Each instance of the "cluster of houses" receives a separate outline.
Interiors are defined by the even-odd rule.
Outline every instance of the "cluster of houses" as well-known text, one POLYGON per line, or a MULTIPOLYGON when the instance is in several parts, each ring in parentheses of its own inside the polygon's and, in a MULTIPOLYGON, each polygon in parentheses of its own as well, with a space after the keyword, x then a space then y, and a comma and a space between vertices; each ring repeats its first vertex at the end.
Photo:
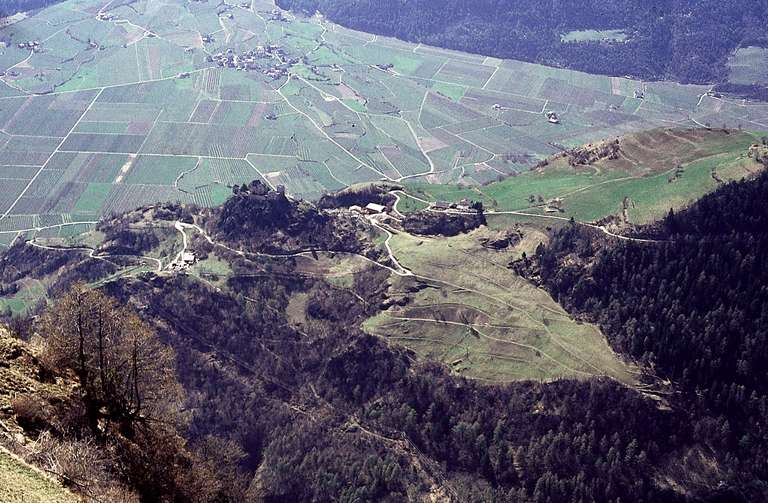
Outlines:
POLYGON ((193 265, 197 262, 197 258, 193 252, 184 251, 173 261, 168 265, 168 269, 173 272, 182 272, 186 271, 193 265))
POLYGON ((28 49, 32 49, 34 53, 35 52, 38 52, 43 49, 39 41, 33 40, 35 41, 31 41, 23 42, 18 43, 18 48, 23 49, 27 48, 28 49))
POLYGON ((289 70, 292 65, 298 62, 298 60, 288 58, 284 50, 280 47, 276 45, 270 45, 265 47, 259 46, 255 49, 246 51, 239 54, 230 48, 223 52, 208 56, 207 60, 210 62, 216 62, 219 67, 236 69, 246 71, 252 71, 261 69, 261 67, 257 62, 258 59, 269 58, 277 58, 280 62, 279 64, 270 66, 262 70, 261 72, 275 80, 287 75, 289 70))
POLYGON ((220 68, 221 67, 231 68, 241 70, 256 70, 260 67, 255 61, 260 57, 265 57, 264 54, 260 55, 255 51, 249 51, 239 54, 238 54, 231 48, 223 52, 220 52, 214 55, 210 55, 206 58, 210 62, 216 62, 220 68))
POLYGON ((429 208, 433 210, 440 211, 454 210, 461 211, 476 211, 474 207, 473 202, 465 198, 458 202, 437 201, 430 204, 429 208))
POLYGON ((117 17, 115 14, 107 12, 99 12, 97 15, 97 19, 103 21, 113 21, 117 19, 117 17))

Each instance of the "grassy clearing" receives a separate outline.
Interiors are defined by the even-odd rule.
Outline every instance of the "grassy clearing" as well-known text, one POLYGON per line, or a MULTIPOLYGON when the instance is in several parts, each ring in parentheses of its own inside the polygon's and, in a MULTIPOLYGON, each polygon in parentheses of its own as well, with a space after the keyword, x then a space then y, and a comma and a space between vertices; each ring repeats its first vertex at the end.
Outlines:
POLYGON ((523 242, 512 250, 497 252, 483 248, 478 239, 490 230, 484 229, 452 238, 430 239, 398 234, 390 242, 397 259, 418 277, 394 278, 390 293, 393 298, 408 296, 409 302, 403 307, 394 307, 366 321, 364 330, 412 349, 422 358, 433 359, 449 365, 457 372, 468 377, 495 382, 523 379, 550 380, 560 378, 582 378, 598 375, 607 375, 625 383, 633 383, 632 368, 619 360, 595 325, 577 323, 544 291, 533 286, 507 268, 508 262, 525 251, 529 253, 546 236, 532 227, 523 242))
POLYGON ((566 198, 566 215, 585 221, 596 220, 606 215, 620 213, 624 196, 630 198, 629 218, 632 223, 640 224, 653 222, 661 218, 672 208, 677 209, 685 207, 703 195, 716 189, 721 184, 713 176, 713 172, 723 181, 735 180, 749 176, 761 168, 753 159, 747 158, 741 153, 726 153, 705 158, 684 165, 684 172, 677 175, 666 173, 608 184, 587 190, 566 198))
POLYGON ((428 207, 426 203, 414 198, 407 195, 401 196, 399 202, 397 205, 397 210, 403 214, 410 213, 417 211, 422 210, 428 207))
POLYGON ((4 503, 75 503, 80 500, 60 485, 47 477, 40 471, 24 463, 0 446, 0 500, 4 503))
POLYGON ((220 288, 225 287, 227 278, 232 274, 232 269, 229 263, 212 254, 204 260, 201 260, 192 267, 191 273, 220 288))
POLYGON ((729 73, 729 81, 738 84, 747 85, 768 83, 768 48, 756 47, 749 46, 737 49, 728 61, 729 73))
POLYGON ((0 311, 4 310, 9 311, 14 315, 24 315, 38 303, 42 300, 46 298, 46 287, 41 281, 37 280, 28 279, 23 281, 20 290, 10 297, 0 298, 0 311))
POLYGON ((569 32, 565 34, 561 35, 561 41, 566 42, 605 41, 615 41, 620 42, 624 41, 628 38, 626 33, 622 30, 590 30, 578 30, 569 32))

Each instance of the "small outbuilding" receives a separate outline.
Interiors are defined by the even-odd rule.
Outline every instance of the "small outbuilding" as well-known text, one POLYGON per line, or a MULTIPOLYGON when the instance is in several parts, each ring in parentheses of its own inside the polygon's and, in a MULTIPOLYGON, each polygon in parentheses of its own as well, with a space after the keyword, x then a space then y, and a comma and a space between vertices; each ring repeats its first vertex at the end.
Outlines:
POLYGON ((554 124, 558 124, 560 123, 560 119, 556 112, 550 111, 551 112, 547 112, 546 116, 548 120, 548 122, 554 124))

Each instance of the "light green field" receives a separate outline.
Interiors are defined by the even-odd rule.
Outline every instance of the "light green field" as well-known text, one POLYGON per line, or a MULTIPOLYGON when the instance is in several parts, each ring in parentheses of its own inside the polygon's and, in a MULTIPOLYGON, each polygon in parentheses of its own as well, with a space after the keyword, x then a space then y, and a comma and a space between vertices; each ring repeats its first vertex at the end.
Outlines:
POLYGON ((38 303, 46 294, 46 287, 41 281, 35 280, 24 280, 18 292, 12 296, 8 297, 0 298, 0 310, 8 310, 14 315, 24 315, 38 303))
POLYGON ((398 211, 404 214, 422 210, 428 207, 428 204, 407 195, 401 195, 400 200, 397 206, 398 211))
POLYGON ((76 212, 98 213, 99 212, 111 189, 111 184, 103 183, 90 183, 81 195, 73 209, 76 212))
POLYGON ((624 197, 630 197, 629 220, 638 224, 650 223, 661 218, 672 208, 676 210, 687 206, 703 195, 716 189, 721 184, 712 177, 713 169, 719 178, 725 182, 752 176, 762 168, 759 164, 740 153, 725 153, 685 164, 684 172, 670 181, 671 174, 666 173, 618 182, 588 189, 567 197, 565 216, 571 216, 582 221, 593 221, 607 215, 619 213, 624 197))
POLYGON ((152 157, 140 156, 131 168, 124 180, 126 183, 130 183, 154 185, 172 185, 182 172, 191 171, 196 165, 199 159, 192 157, 152 157))
POLYGON ((584 378, 597 375, 606 375, 628 384, 634 382, 634 369, 617 358, 596 326, 575 322, 547 293, 514 274, 506 265, 524 251, 531 253, 545 235, 531 227, 524 239, 514 250, 499 252, 482 248, 478 240, 487 229, 451 238, 422 238, 399 233, 389 242, 400 264, 414 271, 415 277, 393 277, 392 298, 407 296, 411 299, 404 307, 394 307, 368 320, 364 325, 365 330, 413 350, 422 358, 439 361, 468 377, 493 382, 527 379, 549 380, 561 378, 584 378))
POLYGON ((60 485, 45 476, 39 471, 13 457, 8 451, 0 446, 0 500, 4 503, 75 503, 81 500, 60 485))
POLYGON ((445 96, 455 101, 461 100, 464 96, 466 91, 466 87, 460 85, 454 84, 450 84, 442 82, 435 82, 432 86, 432 90, 445 96))

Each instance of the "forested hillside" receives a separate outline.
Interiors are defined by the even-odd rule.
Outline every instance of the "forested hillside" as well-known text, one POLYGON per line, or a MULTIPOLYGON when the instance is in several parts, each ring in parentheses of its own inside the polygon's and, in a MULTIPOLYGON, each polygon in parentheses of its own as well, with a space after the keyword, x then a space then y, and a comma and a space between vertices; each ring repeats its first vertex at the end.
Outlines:
POLYGON ((670 78, 684 82, 715 82, 726 78, 726 57, 741 43, 764 46, 767 42, 763 20, 768 14, 768 5, 760 0, 738 0, 731 2, 704 0, 677 2, 666 0, 639 1, 635 0, 574 0, 541 2, 529 0, 418 0, 405 2, 392 0, 277 0, 279 6, 310 14, 319 11, 335 22, 356 29, 422 43, 499 57, 516 59, 610 75, 631 75, 650 80, 670 78), (624 33, 616 39, 564 39, 563 35, 583 30, 619 30, 624 33))
MULTIPOLYGON (((677 215, 670 213, 654 236, 660 243, 631 242, 606 246, 604 236, 594 230, 572 225, 560 232, 548 247, 539 247, 540 279, 565 307, 599 323, 615 348, 655 369, 661 377, 673 380, 684 393, 680 403, 688 405, 696 438, 738 471, 745 480, 764 481, 768 477, 767 444, 768 390, 764 372, 768 361, 768 270, 760 263, 768 251, 768 206, 764 203, 768 187, 768 175, 763 174, 758 179, 729 184, 677 215)), ((764 482, 752 486, 766 491, 764 482)))
POLYGON ((17 12, 22 12, 45 7, 62 1, 64 0, 4 0, 0 5, 0 17, 11 15, 17 12))
MULTIPOLYGON (((151 402, 140 401, 142 410, 182 412, 171 429, 154 429, 135 412, 139 406, 123 380, 133 381, 132 366, 105 369, 105 374, 79 372, 84 383, 79 400, 51 402, 38 396, 30 407, 21 402, 13 412, 34 422, 34 431, 47 431, 59 446, 81 445, 71 431, 109 453, 104 480, 146 500, 196 501, 393 501, 433 499, 443 501, 697 501, 719 495, 750 500, 737 473, 728 471, 731 465, 713 457, 683 410, 665 407, 638 391, 606 378, 547 382, 527 381, 493 386, 451 375, 447 368, 416 359, 411 352, 360 331, 360 324, 387 302, 388 269, 369 266, 344 281, 343 286, 300 268, 298 261, 259 257, 255 251, 310 242, 300 222, 309 221, 306 231, 314 233, 346 228, 333 221, 317 222, 313 211, 254 184, 239 192, 224 208, 211 211, 167 205, 127 214, 99 225, 107 244, 93 254, 55 249, 40 249, 18 242, 0 264, 3 283, 56 277, 49 290, 59 302, 43 311, 42 322, 17 321, 20 333, 44 335, 60 356, 50 372, 78 371, 77 345, 55 343, 78 332, 60 332, 79 318, 98 327, 99 316, 114 311, 115 325, 137 328, 145 347, 166 357, 175 353, 175 375, 155 383, 151 402), (223 240, 216 248, 198 234, 186 236, 199 259, 226 265, 227 276, 146 272, 103 284, 101 291, 116 300, 64 293, 73 280, 86 278, 96 286, 131 258, 150 253, 166 224, 176 221, 209 229, 223 240), (277 223, 258 218, 275 203, 290 217, 277 223), (98 385, 105 376, 118 382, 118 396, 98 385), (122 254, 102 261, 108 249, 122 254), (235 210, 242 212, 238 220, 227 217, 235 210), (157 347, 153 332, 167 346, 157 347), (237 253, 239 245, 254 253, 237 253), (176 393, 176 378, 185 393, 176 393)), ((99 344, 89 339, 88 354, 97 369, 99 344)), ((345 240, 322 239, 328 246, 346 248, 345 240)), ((117 355, 130 354, 132 345, 118 344, 117 355)), ((155 375, 156 365, 140 371, 155 375)))

